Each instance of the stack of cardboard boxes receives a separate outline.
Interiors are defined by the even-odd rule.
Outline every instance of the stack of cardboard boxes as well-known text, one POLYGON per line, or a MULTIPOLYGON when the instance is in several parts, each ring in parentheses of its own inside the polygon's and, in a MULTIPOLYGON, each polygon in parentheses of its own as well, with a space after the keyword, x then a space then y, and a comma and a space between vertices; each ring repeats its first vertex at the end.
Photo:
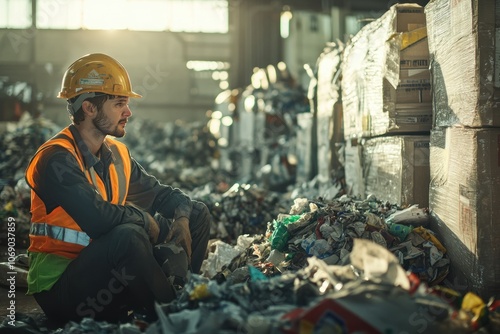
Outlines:
POLYGON ((500 1, 488 0, 457 0, 433 0, 425 7, 431 64, 434 115, 430 151, 430 205, 433 227, 446 247, 452 263, 450 274, 451 284, 464 290, 471 290, 487 298, 500 293, 500 93, 500 49, 499 36, 500 21, 497 13, 500 9, 500 1))
POLYGON ((428 207, 429 181, 429 133, 432 124, 431 83, 429 68, 429 56, 424 8, 416 4, 398 4, 392 6, 383 16, 362 28, 345 48, 342 69, 342 98, 344 123, 346 182, 352 195, 364 198, 371 193, 379 198, 402 205, 418 204, 422 207, 428 207))

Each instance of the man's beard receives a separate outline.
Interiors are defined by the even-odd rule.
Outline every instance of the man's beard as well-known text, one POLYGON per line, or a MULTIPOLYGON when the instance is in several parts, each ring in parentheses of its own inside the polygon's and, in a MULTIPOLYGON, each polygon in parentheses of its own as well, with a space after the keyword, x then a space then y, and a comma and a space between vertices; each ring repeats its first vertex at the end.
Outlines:
MULTIPOLYGON (((113 125, 109 119, 110 118, 107 118, 102 110, 98 110, 98 112, 97 116, 93 121, 94 126, 104 135, 109 135, 120 138, 124 136, 125 134, 125 130, 119 128, 119 124, 113 125)), ((121 123, 124 120, 120 120, 121 123)))

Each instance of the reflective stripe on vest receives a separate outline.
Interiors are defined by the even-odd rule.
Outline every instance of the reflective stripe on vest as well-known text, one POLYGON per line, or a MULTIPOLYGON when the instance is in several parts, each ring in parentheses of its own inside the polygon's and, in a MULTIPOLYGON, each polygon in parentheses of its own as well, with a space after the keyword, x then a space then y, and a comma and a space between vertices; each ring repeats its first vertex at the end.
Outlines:
POLYGON ((83 246, 87 246, 90 242, 90 237, 84 232, 58 226, 54 226, 43 223, 37 223, 31 225, 30 234, 38 236, 47 236, 50 238, 64 242, 71 243, 83 246))

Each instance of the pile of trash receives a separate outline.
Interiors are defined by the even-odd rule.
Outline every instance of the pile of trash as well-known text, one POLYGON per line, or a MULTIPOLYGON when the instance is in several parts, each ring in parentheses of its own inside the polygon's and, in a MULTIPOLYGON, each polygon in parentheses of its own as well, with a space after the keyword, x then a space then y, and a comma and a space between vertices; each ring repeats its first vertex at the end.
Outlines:
POLYGON ((150 323, 136 322, 117 324, 95 321, 86 317, 80 323, 70 322, 55 331, 49 331, 42 327, 20 321, 15 324, 28 329, 30 333, 116 333, 145 333, 149 334, 170 333, 255 333, 263 334, 284 333, 290 334, 310 333, 496 333, 500 327, 498 308, 500 301, 492 300, 487 304, 474 293, 458 294, 452 290, 437 286, 431 287, 403 269, 394 255, 383 247, 369 240, 355 238, 348 265, 330 265, 315 257, 310 257, 305 267, 296 271, 289 271, 273 276, 268 276, 254 266, 247 265, 248 279, 219 281, 199 275, 192 274, 175 301, 165 304, 156 304, 157 321, 150 323))
POLYGON ((215 98, 214 111, 210 115, 208 126, 216 138, 220 154, 218 159, 220 168, 235 177, 235 182, 258 183, 266 188, 271 190, 284 192, 300 178, 301 168, 306 160, 305 155, 310 149, 309 144, 312 138, 309 129, 305 130, 300 126, 299 118, 305 115, 312 122, 312 114, 306 92, 291 74, 284 63, 280 63, 276 66, 271 64, 264 68, 255 68, 249 85, 243 88, 234 89, 223 91, 215 98))
MULTIPOLYGON (((275 220, 268 222, 265 236, 256 237, 246 250, 239 248, 240 252, 223 269, 232 272, 242 266, 251 265, 257 267, 268 266, 271 272, 281 272, 302 269, 307 263, 307 259, 314 256, 331 265, 347 265, 356 238, 370 240, 389 250, 398 259, 398 263, 405 269, 413 273, 422 281, 430 285, 435 285, 443 281, 449 271, 450 261, 446 255, 446 250, 431 230, 427 229, 429 218, 427 211, 415 205, 403 209, 394 204, 378 200, 372 196, 365 200, 360 200, 344 195, 340 198, 327 201, 314 201, 303 198, 296 198, 288 214, 279 214, 275 220)), ((211 268, 209 262, 204 268, 211 268)), ((205 275, 212 279, 213 275, 205 275)))
POLYGON ((6 222, 14 219, 16 228, 16 245, 19 249, 28 248, 29 242, 29 233, 31 217, 30 210, 31 193, 29 188, 24 179, 20 179, 14 186, 8 185, 4 185, 0 193, 0 220, 5 223, 0 225, 0 245, 7 244, 8 238, 8 225, 6 222))
POLYGON ((429 286, 402 268, 397 257, 379 244, 363 239, 355 239, 346 265, 329 265, 315 256, 308 258, 305 267, 296 271, 285 271, 281 274, 268 276, 262 270, 251 265, 246 265, 247 278, 242 280, 243 274, 237 279, 230 277, 222 281, 192 274, 177 301, 164 305, 157 305, 158 321, 146 333, 175 333, 289 333, 351 333, 355 332, 372 333, 469 333, 489 323, 489 312, 494 312, 500 303, 486 305, 476 294, 468 293, 463 296, 456 295, 452 290, 429 286))
MULTIPOLYGON (((57 133, 61 129, 45 117, 32 118, 28 112, 24 112, 18 123, 7 128, 6 131, 0 134, 0 220, 6 222, 9 217, 16 219, 16 242, 18 247, 22 248, 28 245, 28 235, 30 219, 30 191, 24 179, 25 171, 29 161, 40 145, 57 133)), ((7 224, 0 224, 0 244, 7 243, 7 224)))
POLYGON ((207 205, 212 216, 211 238, 221 240, 229 244, 235 244, 238 237, 244 234, 259 234, 266 230, 268 222, 281 213, 286 213, 288 209, 293 201, 282 194, 261 187, 256 184, 243 184, 235 183, 228 189, 226 183, 218 183, 212 182, 194 189, 187 194, 193 199, 202 201, 207 205))
POLYGON ((212 243, 208 257, 203 263, 201 275, 192 275, 176 301, 170 304, 157 306, 159 320, 151 330, 161 328, 162 333, 173 332, 196 333, 204 332, 249 333, 357 332, 376 333, 409 332, 471 333, 486 326, 498 326, 499 317, 496 311, 500 302, 492 299, 487 303, 472 292, 462 294, 441 285, 447 274, 450 262, 446 255, 446 250, 433 233, 428 228, 428 213, 416 205, 404 209, 372 197, 364 201, 344 196, 330 201, 314 201, 303 198, 296 199, 288 214, 279 214, 268 226, 265 234, 241 235, 234 246, 219 240, 212 243))
POLYGON ((40 145, 41 145, 62 129, 56 125, 51 121, 43 117, 33 118, 26 111, 22 116, 18 123, 9 128, 4 132, 0 134, 0 186, 14 182, 24 177, 25 170, 31 158, 40 145))

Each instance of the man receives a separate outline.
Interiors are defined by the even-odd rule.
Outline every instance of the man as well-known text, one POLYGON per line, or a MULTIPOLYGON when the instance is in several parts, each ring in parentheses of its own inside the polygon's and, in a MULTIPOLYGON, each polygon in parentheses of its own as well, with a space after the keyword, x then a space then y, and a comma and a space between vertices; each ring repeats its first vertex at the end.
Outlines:
POLYGON ((169 302, 175 298, 175 290, 154 256, 153 245, 173 240, 186 251, 192 272, 198 273, 204 258, 209 236, 210 216, 206 205, 192 200, 180 190, 159 183, 157 179, 147 173, 131 156, 126 146, 112 137, 123 137, 128 120, 132 114, 129 105, 129 99, 142 97, 133 91, 127 71, 118 61, 105 54, 88 54, 75 61, 65 72, 59 97, 66 99, 72 123, 38 149, 27 168, 26 179, 32 190, 31 203, 32 223, 30 233, 28 288, 49 319, 59 321, 78 320, 86 316, 109 321, 120 321, 132 310, 155 317, 154 302, 169 302))

